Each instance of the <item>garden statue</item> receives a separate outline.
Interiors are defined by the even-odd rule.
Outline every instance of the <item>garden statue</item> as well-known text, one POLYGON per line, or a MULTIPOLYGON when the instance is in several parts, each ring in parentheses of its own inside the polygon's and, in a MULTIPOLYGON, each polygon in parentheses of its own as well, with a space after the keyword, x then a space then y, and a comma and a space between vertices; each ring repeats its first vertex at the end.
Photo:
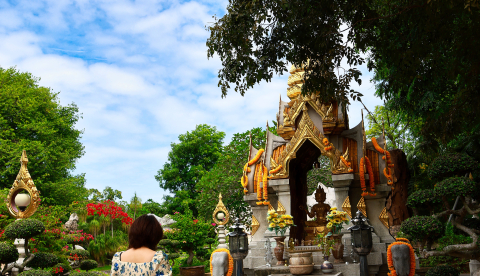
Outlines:
POLYGON ((219 252, 214 252, 211 256, 211 275, 214 276, 223 276, 227 275, 229 268, 229 253, 225 251, 217 251, 219 252))
POLYGON ((268 238, 267 237, 265 243, 264 247, 266 251, 264 259, 265 259, 267 268, 268 267, 271 267, 271 262, 272 262, 274 258, 272 253, 270 239, 268 238))
POLYGON ((72 213, 70 216, 69 220, 65 223, 64 228, 70 231, 76 231, 78 228, 78 224, 79 218, 77 214, 76 213, 72 213))
POLYGON ((172 219, 171 219, 170 215, 167 214, 159 219, 159 223, 160 223, 163 229, 163 230, 167 230, 172 229, 169 226, 176 222, 172 219))
POLYGON ((416 263, 415 262, 415 254, 413 248, 410 244, 409 239, 397 238, 396 241, 389 246, 387 252, 387 257, 388 267, 390 271, 389 276, 414 276, 416 263))

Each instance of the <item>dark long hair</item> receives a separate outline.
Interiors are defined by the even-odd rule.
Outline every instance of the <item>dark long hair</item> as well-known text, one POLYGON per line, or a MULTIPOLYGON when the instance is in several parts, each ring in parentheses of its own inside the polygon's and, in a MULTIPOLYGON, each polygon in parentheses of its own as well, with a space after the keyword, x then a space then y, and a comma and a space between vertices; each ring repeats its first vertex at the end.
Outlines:
POLYGON ((156 251, 157 246, 159 242, 163 237, 163 229, 158 221, 155 216, 151 215, 142 215, 135 220, 131 226, 129 232, 129 249, 131 248, 136 249, 142 247, 146 247, 152 250, 156 251))

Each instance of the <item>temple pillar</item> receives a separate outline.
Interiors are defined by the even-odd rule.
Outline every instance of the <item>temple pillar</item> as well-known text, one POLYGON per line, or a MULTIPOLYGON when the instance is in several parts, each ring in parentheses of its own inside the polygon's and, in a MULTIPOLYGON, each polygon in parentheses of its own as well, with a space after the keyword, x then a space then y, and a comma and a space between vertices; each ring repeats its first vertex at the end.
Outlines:
POLYGON ((335 197, 335 201, 334 206, 331 207, 337 207, 337 210, 343 210, 342 205, 345 200, 348 196, 349 195, 350 185, 352 182, 354 178, 354 174, 340 174, 338 175, 332 175, 333 189, 334 187, 335 197))
MULTIPOLYGON (((269 183, 269 187, 273 188, 274 192, 275 191, 278 198, 278 202, 280 202, 281 202, 284 207, 286 211, 286 214, 291 214, 291 205, 290 190, 289 179, 278 179, 274 180, 270 180, 269 183)), ((278 208, 278 204, 277 202, 277 206, 273 205, 271 205, 275 208, 278 208)))

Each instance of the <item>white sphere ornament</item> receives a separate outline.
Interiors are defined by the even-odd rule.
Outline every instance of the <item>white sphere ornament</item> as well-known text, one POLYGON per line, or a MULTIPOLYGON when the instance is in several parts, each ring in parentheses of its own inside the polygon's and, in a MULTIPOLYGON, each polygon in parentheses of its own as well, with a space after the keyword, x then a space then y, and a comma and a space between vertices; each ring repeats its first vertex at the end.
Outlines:
POLYGON ((30 196, 27 194, 18 194, 15 198, 15 205, 16 205, 20 207, 25 207, 29 205, 30 203, 30 196))
POLYGON ((217 215, 217 217, 219 220, 223 220, 225 218, 225 214, 223 212, 219 212, 217 215))

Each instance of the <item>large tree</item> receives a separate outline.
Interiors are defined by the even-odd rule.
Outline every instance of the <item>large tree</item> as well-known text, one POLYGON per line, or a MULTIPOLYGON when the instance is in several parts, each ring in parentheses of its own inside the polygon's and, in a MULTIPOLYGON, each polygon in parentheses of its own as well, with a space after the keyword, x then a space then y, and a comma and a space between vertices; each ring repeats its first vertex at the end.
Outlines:
POLYGON ((69 205, 72 201, 84 198, 89 194, 84 187, 85 182, 84 175, 72 175, 76 162, 84 153, 84 148, 80 141, 82 131, 75 129, 75 125, 80 117, 77 106, 73 103, 66 106, 60 106, 58 99, 58 93, 54 93, 50 88, 39 86, 39 79, 26 72, 20 72, 14 68, 4 69, 0 67, 0 188, 9 188, 15 179, 20 167, 20 158, 22 150, 26 150, 29 161, 28 166, 29 171, 37 187, 41 192, 42 202, 48 204, 69 205))
MULTIPOLYGON (((196 185, 201 178, 210 170, 211 170, 221 155, 222 145, 225 134, 224 132, 217 131, 216 127, 203 124, 197 126, 193 131, 179 135, 179 143, 171 143, 171 150, 168 155, 168 160, 155 177, 161 188, 175 194, 175 196, 166 196, 164 206, 168 209, 180 207, 178 199, 186 200, 196 198, 196 185), (166 206, 171 204, 171 207, 166 206)), ((194 211, 195 216, 197 211, 194 211)))

